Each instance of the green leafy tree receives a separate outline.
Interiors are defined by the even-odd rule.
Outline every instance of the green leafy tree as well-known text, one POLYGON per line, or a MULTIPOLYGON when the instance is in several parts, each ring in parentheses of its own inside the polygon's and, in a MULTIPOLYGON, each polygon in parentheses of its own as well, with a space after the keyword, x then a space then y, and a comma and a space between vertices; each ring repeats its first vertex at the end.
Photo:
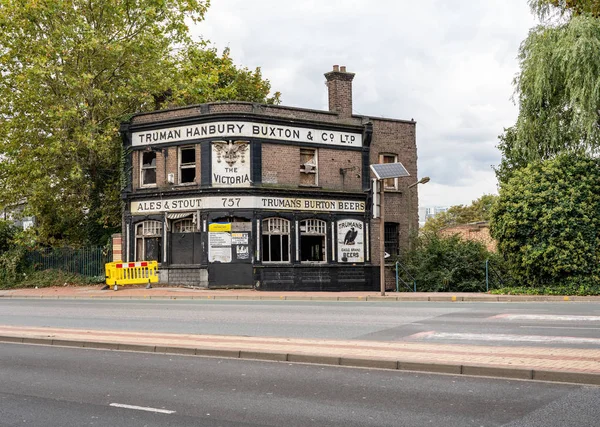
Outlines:
POLYGON ((600 15, 600 0, 530 0, 529 3, 533 11, 542 18, 545 18, 557 13, 562 16, 565 15, 573 15, 590 14, 596 17, 600 15))
POLYGON ((462 205, 457 205, 450 207, 446 212, 441 212, 430 218, 429 217, 420 232, 427 233, 431 232, 435 233, 444 228, 456 225, 489 220, 491 208, 497 199, 497 195, 487 194, 473 201, 471 205, 466 206, 462 205))
POLYGON ((519 106, 519 114, 515 125, 507 129, 500 139, 499 148, 503 155, 503 160, 496 173, 501 182, 508 180, 514 171, 532 161, 549 159, 561 153, 584 153, 597 152, 600 145, 600 54, 600 21, 597 17, 600 6, 600 1, 535 0, 530 2, 533 10, 543 18, 555 12, 561 16, 558 20, 534 27, 520 47, 519 58, 521 71, 514 81, 515 89, 515 98, 519 106))
POLYGON ((535 162, 515 172, 511 178, 501 186, 499 198, 492 210, 491 231, 498 244, 498 249, 506 260, 513 277, 518 284, 531 287, 564 286, 575 288, 582 286, 593 288, 600 284, 600 160, 584 156, 562 154, 553 159, 535 162))
POLYGON ((253 71, 235 66, 227 50, 221 56, 203 42, 193 42, 187 24, 202 21, 209 1, 195 0, 139 0, 117 1, 82 0, 0 0, 0 189, 0 206, 10 205, 26 198, 30 215, 36 215, 39 242, 46 244, 72 243, 102 243, 120 225, 121 142, 118 131, 120 122, 135 112, 194 103, 233 99, 256 102, 279 102, 279 93, 270 96, 270 83, 262 78, 259 68, 253 71))

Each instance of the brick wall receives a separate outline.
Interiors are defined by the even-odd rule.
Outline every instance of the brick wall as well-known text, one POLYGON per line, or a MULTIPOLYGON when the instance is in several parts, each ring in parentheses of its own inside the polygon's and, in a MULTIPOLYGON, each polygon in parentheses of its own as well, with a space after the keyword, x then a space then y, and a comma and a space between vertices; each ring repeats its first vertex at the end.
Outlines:
MULTIPOLYGON (((380 154, 397 154, 399 162, 403 164, 409 173, 410 177, 398 178, 398 190, 386 190, 384 197, 385 213, 385 221, 399 223, 399 242, 400 250, 404 253, 408 248, 409 220, 411 221, 411 228, 415 233, 418 228, 418 186, 414 186, 409 191, 408 186, 416 182, 419 178, 417 168, 416 137, 416 124, 411 121, 404 121, 380 119, 373 119, 373 138, 370 153, 370 164, 379 163, 380 154), (407 198, 411 196, 410 207, 410 215, 408 215, 409 203, 407 198)), ((373 264, 379 264, 379 219, 372 221, 371 243, 373 264)))
POLYGON ((112 261, 114 262, 123 260, 122 255, 122 235, 119 233, 112 235, 112 261))
POLYGON ((440 234, 443 236, 459 235, 462 239, 467 240, 476 241, 484 244, 489 251, 495 252, 497 249, 496 241, 491 237, 488 222, 480 222, 482 223, 467 224, 450 227, 440 230, 440 234))
MULTIPOLYGON (((318 189, 327 190, 362 191, 361 176, 362 153, 357 151, 318 148, 318 189), (343 176, 340 172, 341 168, 347 169, 343 176)), ((263 183, 284 186, 296 187, 300 185, 309 183, 310 176, 300 172, 300 147, 280 144, 262 143, 262 174, 263 183)))

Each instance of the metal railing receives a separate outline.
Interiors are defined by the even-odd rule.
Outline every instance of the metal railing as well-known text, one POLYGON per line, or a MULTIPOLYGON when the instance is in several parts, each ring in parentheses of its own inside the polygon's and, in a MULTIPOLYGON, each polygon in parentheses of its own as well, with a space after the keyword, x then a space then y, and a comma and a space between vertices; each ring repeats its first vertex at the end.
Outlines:
POLYGON ((395 264, 396 284, 396 292, 399 292, 399 282, 403 283, 405 287, 414 292, 416 292, 416 280, 398 260, 395 264), (410 284, 406 281, 401 278, 399 274, 399 266, 412 282, 413 287, 411 288, 410 284))
POLYGON ((492 265, 488 259, 486 259, 485 266, 486 293, 488 292, 490 287, 490 279, 501 285, 496 287, 505 287, 505 281, 499 273, 492 265))
POLYGON ((89 247, 85 248, 51 248, 35 250, 28 253, 26 258, 28 266, 36 271, 49 270, 59 270, 88 277, 100 277, 105 275, 105 271, 104 267, 106 263, 112 261, 112 251, 102 247, 89 247))

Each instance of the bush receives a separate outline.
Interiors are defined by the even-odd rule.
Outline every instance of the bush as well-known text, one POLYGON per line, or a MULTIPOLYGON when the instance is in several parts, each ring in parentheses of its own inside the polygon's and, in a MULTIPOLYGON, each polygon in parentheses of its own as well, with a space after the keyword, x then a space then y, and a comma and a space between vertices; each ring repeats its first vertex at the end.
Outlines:
POLYGON ((0 283, 0 288, 13 288, 18 286, 20 288, 37 287, 41 288, 43 287, 81 285, 87 285, 103 283, 104 281, 104 277, 98 277, 94 278, 83 276, 79 274, 66 272, 61 270, 49 269, 50 270, 36 271, 30 270, 21 274, 17 282, 7 283, 4 284, 0 283))
POLYGON ((511 274, 518 284, 526 288, 537 288, 537 292, 554 289, 570 290, 579 294, 587 289, 591 292, 600 286, 600 160, 566 153, 550 160, 534 163, 518 171, 500 188, 500 196, 492 211, 491 228, 492 236, 498 241, 498 249, 505 259, 511 274))
POLYGON ((443 238, 435 233, 425 233, 417 238, 414 243, 414 248, 402 262, 416 279, 418 291, 429 291, 478 292, 486 289, 485 264, 486 260, 490 258, 496 259, 495 264, 499 265, 501 261, 494 254, 490 253, 482 243, 462 240, 458 235, 443 238))

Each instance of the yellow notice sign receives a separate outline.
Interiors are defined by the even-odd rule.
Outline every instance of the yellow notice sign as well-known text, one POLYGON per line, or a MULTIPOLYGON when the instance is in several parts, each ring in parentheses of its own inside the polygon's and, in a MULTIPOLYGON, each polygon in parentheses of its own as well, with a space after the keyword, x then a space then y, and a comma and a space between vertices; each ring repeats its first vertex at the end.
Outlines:
POLYGON ((231 230, 231 223, 210 223, 209 226, 209 232, 230 232, 231 230))

